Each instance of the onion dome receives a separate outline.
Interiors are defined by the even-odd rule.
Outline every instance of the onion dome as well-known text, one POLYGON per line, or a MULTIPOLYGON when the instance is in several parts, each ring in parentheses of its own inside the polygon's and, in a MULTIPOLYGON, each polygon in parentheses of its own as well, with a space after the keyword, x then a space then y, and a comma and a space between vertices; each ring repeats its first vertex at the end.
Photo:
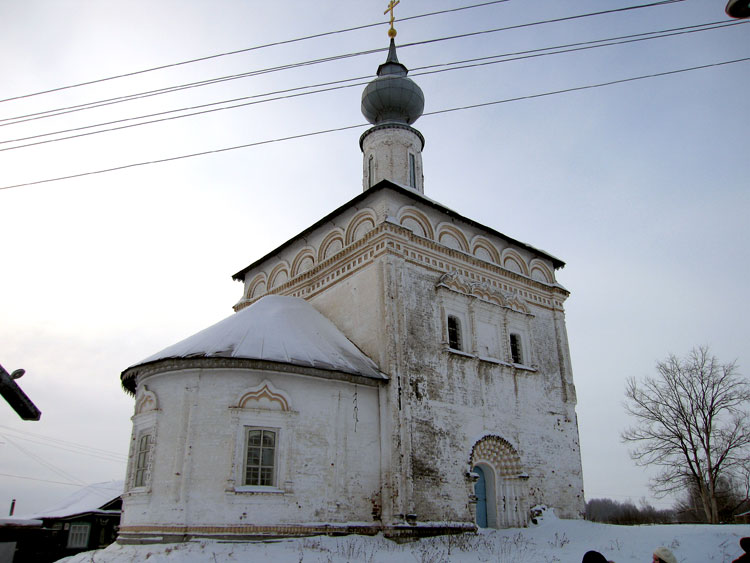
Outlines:
POLYGON ((424 107, 424 96, 419 86, 407 77, 408 69, 398 61, 394 39, 391 38, 388 56, 386 62, 380 65, 377 72, 377 77, 367 85, 362 95, 361 110, 365 118, 373 125, 389 122, 402 123, 409 125, 413 123, 422 115, 424 107))

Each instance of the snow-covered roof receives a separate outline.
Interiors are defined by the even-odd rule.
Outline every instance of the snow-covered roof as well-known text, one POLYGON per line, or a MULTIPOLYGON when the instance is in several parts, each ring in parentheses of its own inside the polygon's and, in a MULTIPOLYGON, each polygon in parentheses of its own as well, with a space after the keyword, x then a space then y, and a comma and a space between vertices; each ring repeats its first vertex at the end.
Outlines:
POLYGON ((342 372, 377 379, 388 379, 379 370, 377 364, 361 351, 329 320, 303 299, 289 296, 267 295, 249 306, 219 322, 147 358, 124 371, 122 375, 123 385, 131 391, 135 384, 132 380, 134 368, 166 359, 187 358, 228 358, 260 360, 342 372))
POLYGON ((9 516, 10 517, 0 518, 0 527, 40 527, 43 525, 43 521, 38 519, 32 519, 9 516))
POLYGON ((124 482, 120 480, 93 484, 83 487, 61 501, 28 517, 32 519, 53 518, 62 518, 91 512, 112 513, 112 510, 101 510, 102 507, 121 496, 124 490, 124 482))

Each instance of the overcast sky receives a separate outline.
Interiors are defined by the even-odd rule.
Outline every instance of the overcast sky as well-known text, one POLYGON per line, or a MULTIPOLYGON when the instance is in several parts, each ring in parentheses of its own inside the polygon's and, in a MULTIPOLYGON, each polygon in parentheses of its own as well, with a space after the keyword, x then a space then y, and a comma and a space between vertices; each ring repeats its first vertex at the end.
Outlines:
MULTIPOLYGON (((670 504, 650 497, 647 472, 633 464, 618 436, 629 423, 622 407, 625 378, 653 374, 655 361, 707 344, 722 361, 737 360, 744 374, 750 369, 747 286, 750 260, 748 152, 750 63, 745 61, 666 76, 428 116, 414 124, 424 135, 425 194, 462 214, 561 258, 567 263, 557 279, 572 292, 565 308, 575 377, 586 496, 670 504)), ((0 514, 17 498, 16 514, 27 514, 59 500, 80 484, 124 478, 133 402, 119 387, 121 370, 230 314, 243 289, 230 276, 361 192, 360 128, 165 163, 0 191, 0 363, 8 370, 27 369, 19 384, 42 411, 41 422, 24 422, 0 403, 0 514)), ((419 76, 418 67, 729 20, 724 13, 724 0, 694 0, 413 46, 409 43, 647 3, 630 0, 514 1, 397 23, 399 56, 425 93, 427 112, 522 97, 750 57, 750 28, 746 24, 665 38, 419 76)), ((81 1, 0 1, 0 98, 8 98, 239 49, 383 21, 386 1, 288 1, 264 2, 177 0, 81 1)), ((386 24, 242 53, 48 94, 0 102, 0 149, 57 137, 49 136, 9 143, 5 141, 202 104, 345 79, 372 76, 386 55, 381 52, 219 83, 14 125, 10 118, 271 67, 387 47, 386 24)), ((36 181, 365 123, 359 110, 363 85, 1 152, 0 187, 36 181)), ((396 19, 481 2, 433 0, 401 0, 396 19)))

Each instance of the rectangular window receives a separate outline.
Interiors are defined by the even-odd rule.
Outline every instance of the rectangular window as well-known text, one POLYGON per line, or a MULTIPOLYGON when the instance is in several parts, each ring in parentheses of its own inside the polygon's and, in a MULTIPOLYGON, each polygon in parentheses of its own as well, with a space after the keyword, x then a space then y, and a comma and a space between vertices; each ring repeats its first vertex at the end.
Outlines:
POLYGON ((152 440, 150 434, 142 434, 138 442, 138 446, 136 454, 135 474, 134 483, 134 487, 142 487, 146 485, 147 480, 148 464, 152 440))
POLYGON ((520 335, 519 334, 511 333, 510 336, 510 347, 512 362, 518 364, 523 364, 523 354, 520 335))
POLYGON ((88 547, 89 536, 90 532, 90 524, 86 523, 80 523, 76 524, 71 524, 69 530, 67 548, 84 548, 88 547))
POLYGON ((415 155, 409 152, 409 184, 411 188, 416 188, 416 166, 415 155))
POLYGON ((374 160, 374 156, 370 154, 368 161, 368 187, 372 187, 373 186, 374 176, 373 166, 374 160))
POLYGON ((265 429, 247 428, 245 475, 243 485, 250 486, 275 486, 276 444, 277 438, 276 431, 265 429))
POLYGON ((456 350, 462 350, 461 333, 461 327, 459 319, 455 316, 449 315, 447 319, 448 329, 448 335, 449 347, 456 350))

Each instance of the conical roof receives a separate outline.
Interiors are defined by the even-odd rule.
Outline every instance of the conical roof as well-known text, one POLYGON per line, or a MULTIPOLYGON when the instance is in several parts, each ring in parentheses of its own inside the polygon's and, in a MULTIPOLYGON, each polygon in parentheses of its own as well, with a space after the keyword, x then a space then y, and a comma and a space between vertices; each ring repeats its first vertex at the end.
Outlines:
POLYGON ((132 391, 134 387, 133 375, 136 368, 165 359, 194 358, 229 358, 261 360, 342 372, 377 379, 388 379, 379 370, 376 364, 360 350, 330 321, 305 300, 295 297, 267 295, 249 306, 219 322, 149 357, 125 370, 122 375, 123 385, 132 391))

